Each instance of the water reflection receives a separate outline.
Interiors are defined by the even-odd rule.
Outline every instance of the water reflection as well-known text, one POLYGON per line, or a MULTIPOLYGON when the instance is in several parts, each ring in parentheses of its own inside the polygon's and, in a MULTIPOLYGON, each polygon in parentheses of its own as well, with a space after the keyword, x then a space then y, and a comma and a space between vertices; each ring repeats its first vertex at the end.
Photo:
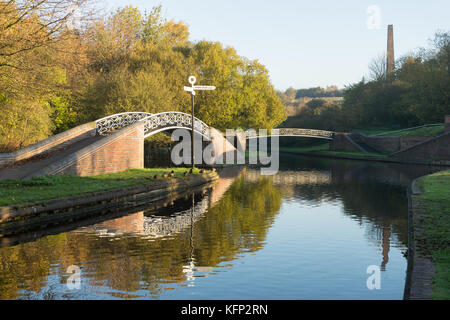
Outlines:
POLYGON ((275 298, 360 298, 365 289, 357 282, 366 275, 358 275, 351 279, 355 266, 376 259, 382 270, 393 278, 392 293, 387 289, 376 297, 388 299, 402 296, 406 260, 400 256, 406 251, 407 229, 407 213, 406 188, 413 179, 438 168, 398 166, 394 165, 282 156, 281 173, 272 177, 259 176, 259 170, 234 168, 221 172, 221 179, 215 184, 197 191, 186 192, 173 199, 130 212, 114 213, 118 216, 85 222, 53 235, 23 235, 12 239, 2 239, 4 248, 0 248, 0 299, 80 299, 113 298, 129 299, 142 298, 275 298), (78 265, 82 271, 82 290, 70 291, 65 285, 69 275, 65 272, 70 265, 78 265), (298 289, 299 284, 306 287, 304 292, 298 289), (325 276, 317 270, 325 270, 325 276))

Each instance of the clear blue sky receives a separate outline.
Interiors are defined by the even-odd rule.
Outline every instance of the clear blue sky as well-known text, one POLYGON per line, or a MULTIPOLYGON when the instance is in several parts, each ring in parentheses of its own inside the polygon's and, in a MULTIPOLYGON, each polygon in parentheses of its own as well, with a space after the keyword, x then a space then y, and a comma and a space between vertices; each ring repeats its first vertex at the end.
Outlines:
POLYGON ((295 88, 334 85, 341 87, 360 80, 363 76, 368 74, 368 63, 374 57, 386 51, 387 24, 394 24, 395 55, 398 57, 420 47, 427 47, 436 30, 450 30, 450 0, 430 0, 426 1, 410 0, 371 0, 345 0, 339 1, 311 0, 307 1, 293 0, 219 0, 162 0, 158 1, 144 0, 109 0, 103 2, 108 10, 130 4, 149 11, 153 6, 161 4, 166 18, 188 23, 192 41, 203 40, 219 41, 225 45, 234 47, 240 55, 253 59, 257 59, 268 68, 272 82, 277 89, 284 90, 291 86, 295 88), (372 5, 376 5, 380 11, 380 29, 368 28, 367 20, 376 16, 366 11, 372 5))

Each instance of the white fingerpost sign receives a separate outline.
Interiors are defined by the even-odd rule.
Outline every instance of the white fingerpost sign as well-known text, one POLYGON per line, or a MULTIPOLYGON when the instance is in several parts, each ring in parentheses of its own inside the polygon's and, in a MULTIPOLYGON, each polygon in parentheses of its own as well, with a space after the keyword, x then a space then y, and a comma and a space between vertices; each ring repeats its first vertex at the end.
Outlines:
POLYGON ((196 90, 200 91, 215 90, 216 88, 215 86, 211 86, 195 85, 196 81, 196 77, 195 76, 191 76, 187 79, 191 85, 190 87, 188 86, 184 86, 184 91, 190 92, 192 97, 192 115, 191 122, 192 126, 191 131, 191 155, 192 169, 194 169, 195 162, 194 153, 194 100, 195 92, 196 90))

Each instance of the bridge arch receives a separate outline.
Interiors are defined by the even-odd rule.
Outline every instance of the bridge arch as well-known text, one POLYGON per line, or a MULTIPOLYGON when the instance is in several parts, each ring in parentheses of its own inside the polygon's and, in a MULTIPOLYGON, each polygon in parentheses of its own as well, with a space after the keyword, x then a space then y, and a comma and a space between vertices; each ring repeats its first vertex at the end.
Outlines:
MULTIPOLYGON (((146 117, 140 120, 144 122, 144 138, 148 137, 159 132, 164 131, 176 129, 183 129, 192 130, 192 116, 188 114, 181 112, 161 112, 163 113, 154 114, 146 117)), ((194 131, 199 134, 210 140, 210 127, 198 118, 194 117, 194 131)))
MULTIPOLYGON (((144 122, 144 139, 159 132, 176 129, 183 129, 192 130, 192 119, 191 115, 181 112, 174 112, 165 112, 154 114, 143 112, 128 112, 111 115, 100 119, 96 121, 96 130, 98 135, 104 135, 131 125, 136 122, 144 122)), ((199 119, 194 117, 194 131, 203 136, 209 140, 210 138, 209 126, 199 119)))

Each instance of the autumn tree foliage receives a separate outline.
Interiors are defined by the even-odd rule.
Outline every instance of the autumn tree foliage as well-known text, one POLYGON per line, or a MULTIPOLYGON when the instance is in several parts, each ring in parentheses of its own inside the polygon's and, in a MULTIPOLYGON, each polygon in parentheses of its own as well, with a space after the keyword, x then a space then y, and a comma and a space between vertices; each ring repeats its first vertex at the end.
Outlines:
POLYGON ((190 97, 183 89, 189 75, 196 75, 199 84, 211 84, 217 86, 217 91, 198 94, 197 99, 198 117, 209 124, 220 129, 241 127, 270 128, 276 126, 285 119, 284 108, 270 81, 267 69, 257 61, 247 59, 238 55, 235 49, 210 41, 190 42, 188 26, 184 23, 165 19, 161 12, 161 7, 157 6, 147 13, 143 13, 135 7, 127 6, 108 14, 101 15, 95 11, 91 0, 38 0, 4 1, 0 2, 0 89, 0 151, 9 151, 37 141, 81 123, 119 112, 142 111, 153 113, 165 111, 190 111, 190 97))
POLYGON ((70 27, 77 11, 77 20, 81 23, 86 22, 92 16, 92 12, 88 9, 88 0, 18 0, 0 1, 0 110, 0 151, 8 151, 35 142, 46 137, 56 131, 66 128, 75 121, 75 116, 68 105, 69 88, 68 83, 69 78, 75 75, 83 64, 81 59, 76 62, 82 55, 79 45, 82 41, 78 32, 70 27))

